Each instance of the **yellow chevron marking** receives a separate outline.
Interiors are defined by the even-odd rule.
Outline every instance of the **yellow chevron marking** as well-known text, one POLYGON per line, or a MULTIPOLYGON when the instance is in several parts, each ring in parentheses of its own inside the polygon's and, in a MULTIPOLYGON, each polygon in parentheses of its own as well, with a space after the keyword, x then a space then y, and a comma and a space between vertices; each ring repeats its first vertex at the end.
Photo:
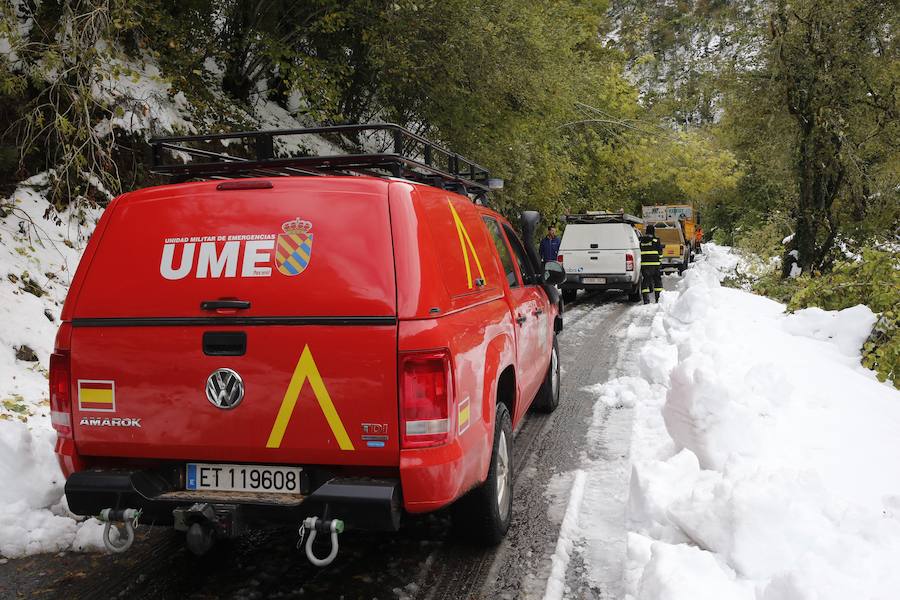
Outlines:
POLYGON ((353 445, 336 410, 320 374, 308 345, 306 345, 296 366, 266 444, 266 448, 280 448, 283 438, 301 391, 306 381, 308 380, 321 409, 341 450, 355 450, 353 445))
POLYGON ((472 290, 473 284, 469 254, 470 250, 482 280, 486 283, 486 278, 476 252, 469 236, 458 214, 453 206, 452 201, 448 200, 448 205, 454 220, 458 236, 466 270, 468 288, 472 290))

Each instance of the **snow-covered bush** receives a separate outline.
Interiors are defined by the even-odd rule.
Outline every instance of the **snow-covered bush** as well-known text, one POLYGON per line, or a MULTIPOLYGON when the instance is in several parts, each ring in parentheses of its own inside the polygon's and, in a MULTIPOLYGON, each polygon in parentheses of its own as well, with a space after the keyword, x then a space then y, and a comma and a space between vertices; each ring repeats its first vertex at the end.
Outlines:
POLYGON ((863 348, 863 365, 876 371, 880 380, 890 380, 900 389, 900 253, 867 248, 863 250, 860 260, 846 260, 837 263, 831 272, 815 277, 802 276, 794 281, 796 288, 787 307, 792 311, 814 306, 829 310, 838 310, 862 304, 881 315, 872 333, 863 348))

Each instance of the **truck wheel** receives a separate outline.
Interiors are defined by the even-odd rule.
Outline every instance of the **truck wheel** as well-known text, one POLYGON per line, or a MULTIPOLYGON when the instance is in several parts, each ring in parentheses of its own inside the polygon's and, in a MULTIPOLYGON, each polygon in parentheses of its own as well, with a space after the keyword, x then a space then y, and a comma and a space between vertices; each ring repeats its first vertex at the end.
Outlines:
POLYGON ((532 405, 535 410, 544 413, 551 413, 558 407, 560 394, 560 368, 558 346, 556 336, 554 335, 548 371, 532 405))
POLYGON ((638 282, 633 286, 628 295, 628 300, 634 302, 638 302, 642 300, 641 288, 642 286, 642 278, 639 278, 638 282))
POLYGON ((564 303, 569 303, 573 302, 576 298, 577 294, 577 289, 562 289, 562 296, 564 303))
POLYGON ((510 526, 512 513, 512 478, 513 456, 511 419, 505 404, 498 402, 496 407, 494 439, 490 465, 486 481, 461 498, 453 505, 452 514, 453 531, 458 537, 485 546, 497 545, 504 537, 510 526))

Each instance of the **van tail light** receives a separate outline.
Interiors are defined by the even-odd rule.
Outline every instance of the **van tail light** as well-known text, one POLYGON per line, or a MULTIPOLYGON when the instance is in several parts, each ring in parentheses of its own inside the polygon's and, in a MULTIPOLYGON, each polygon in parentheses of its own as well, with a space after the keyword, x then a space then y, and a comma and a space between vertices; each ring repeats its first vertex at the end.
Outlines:
POLYGON ((564 255, 560 254, 557 257, 557 262, 559 263, 563 263, 564 261, 564 255))
POLYGON ((625 257, 626 267, 626 271, 634 271, 634 255, 630 253, 626 253, 625 257))
POLYGON ((450 407, 452 400, 452 384, 449 351, 441 350, 421 353, 401 354, 400 375, 401 439, 403 448, 420 448, 440 445, 449 441, 451 428, 450 407))
POLYGON ((71 421, 72 415, 70 355, 67 351, 53 353, 50 358, 50 365, 49 374, 51 421, 52 426, 62 438, 72 439, 72 428, 71 421))

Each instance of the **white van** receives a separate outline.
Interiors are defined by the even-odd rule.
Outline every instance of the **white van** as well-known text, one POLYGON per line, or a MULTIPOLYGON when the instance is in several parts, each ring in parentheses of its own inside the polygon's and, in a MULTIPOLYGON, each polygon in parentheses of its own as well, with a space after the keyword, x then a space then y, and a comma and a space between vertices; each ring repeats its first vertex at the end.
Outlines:
POLYGON ((560 285, 564 302, 574 301, 578 289, 621 290, 627 293, 632 301, 640 301, 640 244, 634 225, 642 222, 639 218, 621 213, 590 213, 566 216, 567 224, 562 236, 558 257, 566 272, 566 281, 560 285))

